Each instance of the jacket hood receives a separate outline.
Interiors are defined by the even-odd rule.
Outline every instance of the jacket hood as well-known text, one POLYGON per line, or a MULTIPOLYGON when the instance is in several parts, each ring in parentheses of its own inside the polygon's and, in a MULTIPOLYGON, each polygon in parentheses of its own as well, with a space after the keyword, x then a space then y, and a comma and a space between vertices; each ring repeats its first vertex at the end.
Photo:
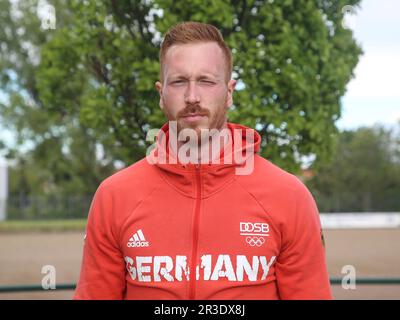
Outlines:
POLYGON ((219 149, 219 156, 205 163, 198 163, 198 160, 193 161, 186 159, 182 159, 176 155, 176 143, 177 139, 176 129, 170 127, 169 122, 166 122, 159 131, 156 138, 155 148, 146 156, 148 162, 158 168, 163 178, 173 187, 186 196, 196 197, 196 189, 200 179, 201 195, 202 198, 208 197, 221 189, 232 181, 238 175, 251 174, 254 164, 254 155, 260 151, 261 137, 256 130, 239 124, 231 123, 227 122, 226 139, 226 143, 219 149))

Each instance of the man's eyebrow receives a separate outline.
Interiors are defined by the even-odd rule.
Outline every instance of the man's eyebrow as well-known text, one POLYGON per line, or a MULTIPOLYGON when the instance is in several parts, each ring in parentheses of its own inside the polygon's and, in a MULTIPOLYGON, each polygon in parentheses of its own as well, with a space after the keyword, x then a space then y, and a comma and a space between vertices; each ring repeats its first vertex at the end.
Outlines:
MULTIPOLYGON (((218 78, 220 77, 216 75, 211 73, 203 73, 205 74, 201 74, 195 78, 201 79, 206 78, 218 78)), ((189 78, 185 75, 181 74, 173 74, 169 77, 171 78, 178 79, 184 79, 189 78)))
POLYGON ((175 75, 171 75, 170 78, 178 79, 182 79, 186 78, 186 76, 178 74, 173 74, 175 75))

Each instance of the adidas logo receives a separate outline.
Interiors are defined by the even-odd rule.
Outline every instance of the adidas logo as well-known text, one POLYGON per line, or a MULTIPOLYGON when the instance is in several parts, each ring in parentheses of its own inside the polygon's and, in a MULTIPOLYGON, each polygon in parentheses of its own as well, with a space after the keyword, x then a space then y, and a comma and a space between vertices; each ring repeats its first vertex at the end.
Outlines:
POLYGON ((127 243, 127 247, 147 247, 149 246, 149 242, 147 241, 146 240, 143 233, 141 229, 140 229, 135 233, 134 233, 127 243))

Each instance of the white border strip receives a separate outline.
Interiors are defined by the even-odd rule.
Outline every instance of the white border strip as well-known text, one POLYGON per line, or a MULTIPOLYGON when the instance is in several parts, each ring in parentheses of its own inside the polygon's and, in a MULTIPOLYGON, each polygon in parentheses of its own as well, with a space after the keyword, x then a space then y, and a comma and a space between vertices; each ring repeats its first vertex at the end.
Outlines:
POLYGON ((369 213, 321 213, 320 216, 321 222, 323 229, 329 229, 364 228, 400 228, 400 212, 373 212, 369 213))

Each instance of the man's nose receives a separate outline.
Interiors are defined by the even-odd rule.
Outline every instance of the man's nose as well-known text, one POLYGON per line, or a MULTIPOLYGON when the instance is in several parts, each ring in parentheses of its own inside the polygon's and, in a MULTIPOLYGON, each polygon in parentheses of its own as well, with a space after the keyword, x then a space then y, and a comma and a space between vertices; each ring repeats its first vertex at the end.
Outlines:
POLYGON ((189 104, 199 103, 200 102, 200 98, 199 93, 197 87, 196 81, 189 81, 188 84, 187 89, 185 93, 185 102, 189 104))

